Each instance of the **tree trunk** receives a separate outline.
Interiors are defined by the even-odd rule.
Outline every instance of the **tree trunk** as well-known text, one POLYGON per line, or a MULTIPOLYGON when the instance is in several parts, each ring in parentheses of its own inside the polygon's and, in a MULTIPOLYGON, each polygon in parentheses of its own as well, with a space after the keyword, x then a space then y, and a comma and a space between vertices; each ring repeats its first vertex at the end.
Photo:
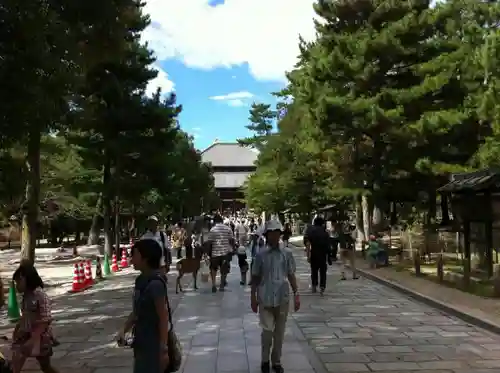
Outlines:
POLYGON ((437 210, 436 212, 437 198, 435 190, 435 189, 431 188, 428 192, 427 216, 426 223, 428 225, 433 225, 436 221, 436 216, 437 210))
MULTIPOLYGON (((87 245, 96 245, 99 243, 100 229, 99 223, 100 221, 100 216, 103 203, 103 200, 102 193, 100 193, 96 204, 95 212, 92 218, 92 221, 88 236, 87 245)), ((103 185, 104 183, 104 176, 103 178, 103 185)))
POLYGON ((384 226, 383 221, 384 223, 383 212, 382 208, 378 203, 378 201, 375 201, 375 203, 373 207, 372 220, 372 226, 374 230, 374 231, 378 232, 383 230, 384 226))
POLYGON ((33 128, 29 135, 27 150, 26 164, 28 172, 26 186, 26 199, 22 219, 21 255, 21 259, 27 259, 33 263, 35 259, 35 252, 37 233, 37 226, 40 192, 40 166, 41 134, 39 128, 33 128))
POLYGON ((365 193, 361 198, 361 204, 363 220, 363 225, 364 235, 367 240, 370 236, 371 226, 370 205, 368 197, 365 193))
POLYGON ((445 225, 449 225, 450 224, 450 220, 448 202, 448 196, 445 194, 441 194, 440 204, 442 216, 442 219, 441 224, 445 225))
POLYGON ((360 196, 356 196, 355 199, 355 208, 356 230, 356 236, 357 244, 361 247, 361 243, 367 239, 367 237, 365 237, 365 232, 363 222, 363 216, 362 197, 360 196))
POLYGON ((116 253, 119 257, 121 253, 119 248, 120 248, 121 235, 120 222, 120 207, 119 203, 118 196, 115 196, 114 207, 114 229, 116 253))
POLYGON ((107 254, 111 256, 113 252, 113 242, 111 222, 112 209, 111 202, 111 161, 109 151, 105 151, 105 157, 103 175, 103 192, 102 196, 103 210, 103 214, 104 236, 105 240, 104 249, 107 254))

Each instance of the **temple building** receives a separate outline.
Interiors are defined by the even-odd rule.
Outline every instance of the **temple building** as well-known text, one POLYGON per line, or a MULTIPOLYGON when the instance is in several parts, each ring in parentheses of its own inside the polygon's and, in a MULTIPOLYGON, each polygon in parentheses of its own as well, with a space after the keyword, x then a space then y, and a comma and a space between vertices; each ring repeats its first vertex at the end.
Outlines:
POLYGON ((221 201, 220 211, 233 213, 245 207, 243 188, 244 184, 247 179, 256 169, 255 163, 258 156, 258 152, 252 149, 242 146, 237 143, 225 143, 216 141, 201 153, 203 162, 210 164, 213 172, 215 187, 221 201))

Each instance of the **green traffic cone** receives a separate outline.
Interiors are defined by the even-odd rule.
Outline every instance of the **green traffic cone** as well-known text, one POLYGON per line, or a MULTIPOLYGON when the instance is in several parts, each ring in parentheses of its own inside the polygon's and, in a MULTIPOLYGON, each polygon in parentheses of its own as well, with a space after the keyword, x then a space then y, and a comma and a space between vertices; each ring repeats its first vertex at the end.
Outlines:
POLYGON ((111 271, 108 254, 106 253, 105 252, 104 259, 104 276, 110 276, 112 272, 111 271))
POLYGON ((15 322, 19 320, 20 316, 20 312, 18 303, 17 298, 15 287, 13 282, 11 282, 9 289, 8 300, 7 311, 8 317, 11 322, 15 322))

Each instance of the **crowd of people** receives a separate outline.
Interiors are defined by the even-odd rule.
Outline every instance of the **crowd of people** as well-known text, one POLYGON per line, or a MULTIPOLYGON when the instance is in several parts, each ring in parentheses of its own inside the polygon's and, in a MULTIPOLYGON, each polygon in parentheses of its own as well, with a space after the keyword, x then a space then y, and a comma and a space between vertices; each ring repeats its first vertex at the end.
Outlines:
MULTIPOLYGON (((296 268, 294 255, 287 245, 292 232, 289 224, 282 225, 279 220, 271 219, 264 223, 261 218, 245 217, 222 217, 219 213, 212 216, 202 216, 187 223, 180 222, 165 230, 159 229, 159 220, 155 215, 147 218, 147 230, 131 249, 131 258, 134 268, 140 272, 135 281, 132 311, 121 330, 117 334, 117 343, 124 345, 128 344, 134 349, 134 373, 152 373, 175 372, 179 368, 182 352, 172 326, 172 315, 167 294, 167 282, 173 255, 180 260, 192 260, 199 263, 205 260, 209 263, 212 292, 224 291, 228 285, 227 276, 230 272, 233 258, 237 257, 241 286, 251 285, 250 306, 254 313, 258 313, 262 332, 262 373, 283 373, 281 355, 290 301, 296 312, 301 306, 295 274, 296 268), (130 344, 126 335, 131 332, 133 336, 130 344), (220 273, 219 284, 215 283, 220 273)), ((32 263, 22 262, 13 277, 18 291, 23 294, 21 318, 14 331, 12 342, 12 359, 9 372, 20 373, 27 357, 36 357, 43 372, 52 373, 57 371, 51 364, 52 347, 58 343, 52 334, 50 301, 43 289, 43 282, 32 263)), ((327 282, 327 267, 336 261, 338 252, 343 263, 342 280, 347 279, 345 270, 348 266, 352 272, 352 278, 357 279, 355 263, 355 239, 353 226, 326 220, 318 216, 305 231, 303 239, 308 262, 310 263, 312 293, 324 294, 327 282)), ((381 260, 383 251, 373 235, 367 242, 367 256, 376 263, 381 260)))
POLYGON ((300 301, 295 273, 296 269, 294 256, 281 238, 291 236, 289 228, 284 228, 278 220, 270 220, 265 223, 260 218, 222 217, 219 213, 212 216, 203 216, 186 224, 180 223, 163 233, 158 228, 158 219, 153 216, 148 219, 148 230, 132 248, 132 264, 142 273, 136 278, 133 311, 118 336, 119 341, 125 340, 126 333, 133 328, 135 337, 133 342, 135 361, 134 372, 149 373, 163 372, 171 361, 172 348, 168 343, 172 337, 163 332, 172 328, 165 283, 172 261, 172 251, 182 260, 189 259, 197 261, 207 259, 209 264, 212 292, 224 291, 228 284, 227 277, 231 269, 231 261, 236 255, 241 276, 240 285, 246 285, 249 270, 251 287, 250 306, 254 313, 258 313, 262 332, 262 373, 284 373, 281 358, 285 330, 292 290, 294 309, 299 311, 300 301), (178 247, 185 249, 185 259, 178 247), (220 274, 220 283, 216 284, 217 274, 220 274))

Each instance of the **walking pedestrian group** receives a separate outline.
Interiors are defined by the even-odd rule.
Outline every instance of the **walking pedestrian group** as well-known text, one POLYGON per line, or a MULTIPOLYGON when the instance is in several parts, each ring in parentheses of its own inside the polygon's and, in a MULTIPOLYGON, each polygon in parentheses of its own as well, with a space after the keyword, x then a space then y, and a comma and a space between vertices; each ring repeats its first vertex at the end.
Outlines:
MULTIPOLYGON (((131 247, 131 259, 133 266, 139 273, 135 281, 131 313, 117 335, 117 344, 134 348, 134 373, 160 373, 175 372, 180 369, 182 352, 174 327, 167 289, 167 278, 172 262, 172 249, 178 260, 176 267, 179 273, 176 289, 181 289, 179 281, 183 273, 191 273, 196 277, 202 261, 208 261, 212 292, 224 291, 228 284, 227 277, 230 272, 233 257, 237 256, 240 275, 240 286, 246 286, 250 271, 250 308, 258 315, 261 328, 261 373, 283 373, 282 351, 287 321, 291 303, 294 311, 299 311, 300 307, 295 258, 289 246, 292 230, 289 222, 283 226, 276 218, 263 223, 262 219, 244 218, 225 219, 219 214, 209 218, 203 217, 185 225, 181 222, 166 232, 159 229, 159 219, 155 216, 148 217, 146 233, 131 247), (217 274, 221 275, 217 286, 217 274), (181 255, 184 248, 185 258, 181 255)), ((22 262, 12 277, 19 292, 23 294, 22 307, 22 316, 14 331, 12 347, 13 355, 9 368, 12 373, 20 373, 26 359, 33 356, 37 359, 43 372, 50 373, 58 372, 51 363, 52 348, 57 342, 52 335, 50 301, 43 289, 43 283, 33 264, 22 262)), ((321 217, 316 217, 311 226, 306 229, 303 239, 310 268, 312 292, 324 295, 327 282, 327 269, 336 259, 339 248, 343 266, 342 279, 346 279, 345 270, 349 264, 353 279, 357 278, 355 267, 354 240, 351 229, 341 229, 334 221, 327 222, 321 217)), ((372 248, 369 254, 378 260, 378 253, 372 248)))

